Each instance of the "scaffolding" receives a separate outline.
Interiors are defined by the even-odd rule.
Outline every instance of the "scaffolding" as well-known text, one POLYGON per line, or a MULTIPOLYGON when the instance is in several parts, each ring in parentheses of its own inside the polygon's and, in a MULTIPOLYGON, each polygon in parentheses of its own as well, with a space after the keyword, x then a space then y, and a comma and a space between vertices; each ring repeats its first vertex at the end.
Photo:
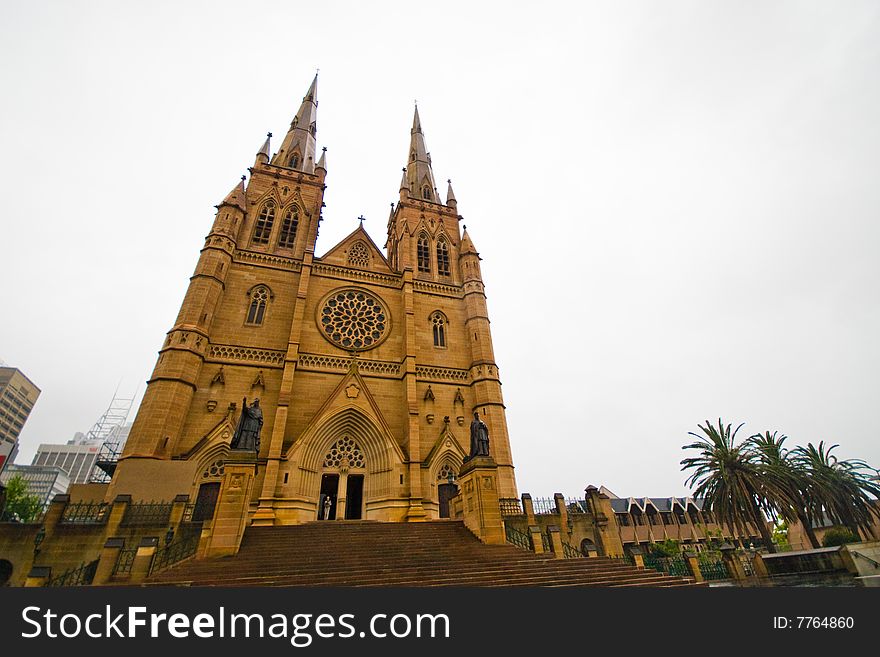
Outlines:
POLYGON ((111 479, 116 467, 125 439, 127 439, 126 422, 137 393, 129 398, 118 397, 118 387, 108 408, 87 433, 81 444, 94 445, 101 445, 90 479, 90 483, 108 483, 111 479))

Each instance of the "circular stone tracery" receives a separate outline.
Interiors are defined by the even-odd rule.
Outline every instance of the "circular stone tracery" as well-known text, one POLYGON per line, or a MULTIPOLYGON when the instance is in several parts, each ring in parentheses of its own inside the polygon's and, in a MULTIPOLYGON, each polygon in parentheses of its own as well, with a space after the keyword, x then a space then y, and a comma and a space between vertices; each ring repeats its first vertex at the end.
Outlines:
POLYGON ((363 350, 373 348, 385 337, 389 322, 387 313, 383 305, 377 298, 366 292, 358 290, 343 290, 334 293, 327 298, 321 308, 318 319, 324 337, 337 346, 349 350, 363 350))

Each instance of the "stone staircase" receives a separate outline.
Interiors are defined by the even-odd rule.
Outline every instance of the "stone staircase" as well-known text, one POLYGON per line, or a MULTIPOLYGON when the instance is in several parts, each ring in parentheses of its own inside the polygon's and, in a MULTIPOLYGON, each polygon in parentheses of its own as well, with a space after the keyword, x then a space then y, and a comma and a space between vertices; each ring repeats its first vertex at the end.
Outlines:
POLYGON ((459 521, 440 520, 421 523, 389 523, 370 521, 327 521, 288 526, 246 528, 239 554, 231 557, 188 561, 152 576, 144 583, 155 585, 236 586, 608 586, 670 587, 695 585, 691 579, 667 576, 653 570, 636 568, 608 558, 591 558, 558 560, 509 545, 487 545, 482 543, 459 521))

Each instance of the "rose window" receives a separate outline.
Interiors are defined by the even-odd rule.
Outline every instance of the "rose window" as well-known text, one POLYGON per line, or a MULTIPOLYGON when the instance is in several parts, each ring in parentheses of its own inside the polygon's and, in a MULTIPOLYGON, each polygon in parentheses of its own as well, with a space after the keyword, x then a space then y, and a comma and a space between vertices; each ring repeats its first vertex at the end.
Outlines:
POLYGON ((368 293, 356 290, 344 290, 331 295, 325 302, 320 312, 319 321, 324 336, 335 345, 350 350, 368 349, 377 345, 385 335, 388 325, 388 315, 383 305, 379 300, 368 293))
POLYGON ((338 468, 347 459, 349 467, 356 468, 364 468, 364 456, 359 446, 349 437, 343 437, 335 442, 325 457, 324 463, 324 467, 333 468, 338 468))
POLYGON ((211 464, 203 471, 202 476, 204 478, 211 478, 222 477, 225 469, 223 460, 218 460, 211 464))
POLYGON ((440 481, 447 482, 451 474, 454 478, 455 473, 454 469, 449 465, 451 464, 446 463, 440 469, 437 476, 437 480, 440 481))

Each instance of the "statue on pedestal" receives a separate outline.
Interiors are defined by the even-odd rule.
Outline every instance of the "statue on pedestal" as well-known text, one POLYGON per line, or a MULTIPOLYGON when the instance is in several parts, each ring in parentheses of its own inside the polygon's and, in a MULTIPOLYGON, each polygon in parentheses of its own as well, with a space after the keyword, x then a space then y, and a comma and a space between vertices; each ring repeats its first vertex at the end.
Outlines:
POLYGON ((489 456, 489 434, 487 425, 480 419, 477 411, 475 411, 473 420, 470 426, 470 453, 467 460, 476 456, 489 456))
POLYGON ((252 451, 259 454, 260 444, 260 433, 263 423, 263 416, 262 411, 259 405, 259 398, 255 399, 249 407, 245 397, 243 401, 242 411, 237 428, 234 433, 230 446, 231 450, 252 451))

